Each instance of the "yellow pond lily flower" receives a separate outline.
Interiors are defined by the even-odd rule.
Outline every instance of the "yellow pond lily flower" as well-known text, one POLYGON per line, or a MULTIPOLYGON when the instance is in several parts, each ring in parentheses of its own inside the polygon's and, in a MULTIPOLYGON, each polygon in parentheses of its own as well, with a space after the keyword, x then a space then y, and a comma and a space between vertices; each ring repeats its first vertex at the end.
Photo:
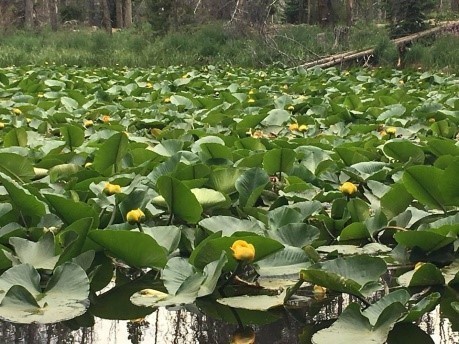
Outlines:
POLYGON ((395 135, 396 131, 396 128, 394 127, 389 127, 386 129, 386 133, 390 135, 395 135))
POLYGON ((344 182, 339 188, 340 191, 344 194, 348 196, 350 196, 356 193, 357 191, 357 186, 354 184, 350 182, 344 182))
POLYGON ((87 128, 92 127, 94 124, 95 123, 91 120, 84 120, 83 123, 84 127, 87 128))
POLYGON ((306 131, 308 128, 308 126, 304 124, 303 124, 299 126, 298 129, 300 132, 306 131))
POLYGON ((247 134, 254 138, 261 138, 265 137, 264 133, 260 130, 256 130, 252 131, 251 127, 246 133, 247 134))
POLYGON ((126 219, 129 224, 134 224, 143 222, 145 218, 145 215, 141 209, 137 208, 128 212, 126 216, 126 219))
POLYGON ((101 119, 103 123, 108 124, 110 121, 110 116, 108 115, 103 115, 101 119))
POLYGON ((289 105, 287 108, 287 110, 292 111, 294 110, 294 106, 293 105, 289 105))
POLYGON ((164 103, 170 103, 171 102, 171 98, 170 97, 166 97, 164 100, 164 103))
POLYGON ((3 129, 5 126, 6 125, 2 122, 0 122, 0 129, 3 129))
POLYGON ((241 261, 251 261, 254 259, 255 255, 255 249, 253 245, 248 243, 244 240, 236 240, 231 247, 231 249, 233 252, 233 256, 236 260, 241 261))
POLYGON ((291 131, 295 131, 299 129, 299 127, 298 123, 291 123, 288 125, 288 129, 291 131))
POLYGON ((108 183, 105 184, 103 191, 105 194, 110 195, 121 193, 121 186, 116 184, 112 184, 108 182, 108 183))
POLYGON ((13 114, 17 115, 21 115, 22 113, 22 111, 18 108, 13 108, 12 110, 13 114))
POLYGON ((319 285, 314 285, 313 288, 313 293, 316 294, 326 294, 327 290, 328 289, 319 285))

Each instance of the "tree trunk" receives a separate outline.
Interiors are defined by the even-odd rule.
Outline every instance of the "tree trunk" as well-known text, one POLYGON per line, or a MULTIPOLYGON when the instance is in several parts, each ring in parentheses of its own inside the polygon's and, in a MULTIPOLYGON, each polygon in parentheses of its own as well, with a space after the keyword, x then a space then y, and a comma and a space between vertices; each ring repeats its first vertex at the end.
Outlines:
POLYGON ((59 14, 58 4, 58 0, 49 0, 49 12, 50 24, 51 28, 53 31, 57 31, 58 27, 58 22, 59 22, 58 18, 59 14))
POLYGON ((122 28, 124 27, 123 8, 123 0, 116 0, 115 2, 116 20, 116 27, 118 28, 122 28))
POLYGON ((123 6, 124 14, 124 27, 128 28, 132 26, 133 21, 132 16, 132 0, 124 0, 124 8, 123 6))
POLYGON ((329 0, 318 0, 317 2, 318 22, 319 24, 324 25, 325 25, 331 22, 331 15, 329 5, 329 0))
POLYGON ((352 26, 353 20, 353 15, 354 1, 352 0, 346 0, 346 16, 347 26, 352 26))
POLYGON ((102 18, 102 23, 105 30, 110 34, 112 33, 112 27, 111 23, 110 12, 108 2, 108 0, 101 0, 102 18))
POLYGON ((27 29, 32 29, 34 25, 33 24, 33 19, 34 1, 32 0, 25 0, 25 9, 24 20, 24 24, 27 29))
POLYGON ((459 0, 451 0, 451 10, 454 12, 459 12, 459 0))
POLYGON ((87 19, 90 25, 92 26, 96 26, 100 25, 100 21, 97 18, 97 9, 99 8, 98 5, 95 0, 87 0, 87 19))

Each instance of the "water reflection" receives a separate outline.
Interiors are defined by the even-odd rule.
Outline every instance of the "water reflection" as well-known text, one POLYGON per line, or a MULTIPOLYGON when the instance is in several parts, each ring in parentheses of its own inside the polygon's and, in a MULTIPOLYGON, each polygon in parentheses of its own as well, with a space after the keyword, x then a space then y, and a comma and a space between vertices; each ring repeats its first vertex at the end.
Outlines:
MULTIPOLYGON (((238 311, 236 316, 229 311, 226 315, 224 309, 211 302, 171 310, 159 309, 144 318, 127 321, 95 319, 94 326, 75 330, 70 330, 71 322, 49 325, 21 325, 2 322, 0 326, 0 343, 35 344, 33 343, 60 344, 74 343, 83 344, 128 344, 132 343, 165 344, 200 343, 231 343, 250 343, 250 329, 256 337, 255 344, 297 344, 310 343, 310 338, 316 331, 329 325, 353 299, 346 296, 336 296, 335 298, 325 299, 318 303, 310 303, 306 308, 307 298, 297 303, 299 307, 290 307, 266 313, 242 311, 238 311), (249 324, 244 326, 247 342, 234 341, 242 336, 238 318, 249 324), (202 310, 211 316, 203 314, 202 310)), ((435 343, 442 344, 459 343, 459 332, 454 332, 448 319, 440 318, 439 307, 435 310, 423 317, 418 327, 403 324, 403 331, 415 329, 416 335, 424 339, 416 343, 435 343), (425 331, 424 335, 419 329, 425 331)))

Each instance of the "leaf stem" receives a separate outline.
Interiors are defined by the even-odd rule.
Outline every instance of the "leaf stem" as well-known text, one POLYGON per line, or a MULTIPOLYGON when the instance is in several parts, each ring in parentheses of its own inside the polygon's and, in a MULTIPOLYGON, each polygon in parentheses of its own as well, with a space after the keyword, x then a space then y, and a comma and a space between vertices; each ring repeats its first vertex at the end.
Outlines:
POLYGON ((286 294, 285 298, 284 299, 284 303, 290 299, 298 290, 304 282, 304 281, 301 277, 298 282, 296 282, 293 286, 288 288, 286 294))
POLYGON ((108 227, 112 225, 114 221, 116 215, 117 207, 117 201, 115 197, 115 202, 113 208, 113 209, 109 222, 106 227, 108 227))
POLYGON ((173 220, 173 214, 171 211, 168 219, 167 225, 171 225, 173 220))
POLYGON ((235 269, 230 276, 222 285, 219 289, 220 292, 223 293, 224 288, 230 284, 234 279, 241 271, 243 266, 243 261, 239 261, 238 264, 235 269))
POLYGON ((140 232, 144 233, 144 231, 140 222, 136 222, 138 228, 140 232))

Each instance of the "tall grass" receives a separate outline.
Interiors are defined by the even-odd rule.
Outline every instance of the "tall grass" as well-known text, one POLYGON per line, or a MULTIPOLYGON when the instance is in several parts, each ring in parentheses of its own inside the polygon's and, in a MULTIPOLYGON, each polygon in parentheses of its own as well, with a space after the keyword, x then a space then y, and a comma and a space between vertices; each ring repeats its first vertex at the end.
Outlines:
MULTIPOLYGON (((33 64, 37 65, 49 63, 85 66, 111 66, 146 67, 150 66, 226 64, 248 67, 261 67, 273 64, 293 66, 333 53, 354 49, 376 47, 381 61, 387 64, 394 63, 394 48, 389 44, 387 31, 383 28, 360 23, 352 27, 347 36, 336 45, 333 30, 317 26, 299 25, 273 27, 263 34, 249 28, 234 28, 218 22, 199 26, 190 26, 160 37, 148 26, 139 27, 114 33, 109 35, 103 31, 92 31, 86 28, 78 30, 44 31, 34 33, 22 31, 6 34, 0 34, 0 66, 23 65, 33 64)), ((440 39, 430 48, 412 47, 413 53, 407 55, 407 59, 411 58, 412 63, 423 63, 440 68, 447 66, 457 70, 459 63, 452 52, 450 42, 440 39), (412 54, 416 51, 423 56, 415 59, 412 54), (428 53, 426 49, 433 49, 435 54, 428 53)), ((456 41, 456 55, 459 48, 459 37, 456 41)))
POLYGON ((440 70, 441 69, 446 72, 459 74, 459 59, 456 57, 459 56, 459 36, 452 35, 449 35, 438 38, 434 42, 428 41, 421 41, 414 44, 408 48, 405 58, 406 67, 411 67, 440 70))

